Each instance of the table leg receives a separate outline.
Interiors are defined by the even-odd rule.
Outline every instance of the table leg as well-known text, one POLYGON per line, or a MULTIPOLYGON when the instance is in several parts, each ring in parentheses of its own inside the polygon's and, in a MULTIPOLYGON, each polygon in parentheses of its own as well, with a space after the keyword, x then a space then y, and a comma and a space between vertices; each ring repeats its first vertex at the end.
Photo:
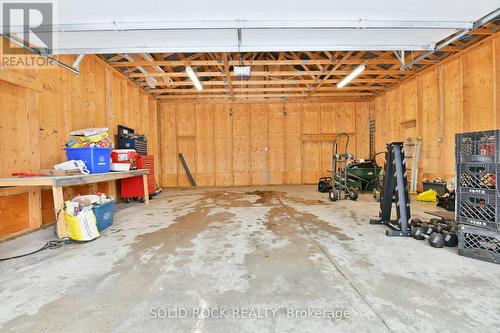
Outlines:
POLYGON ((64 217, 63 206, 64 202, 63 191, 62 187, 58 187, 52 186, 53 195, 54 209, 55 209, 57 229, 57 234, 59 238, 63 238, 67 237, 67 232, 66 223, 64 217))
POLYGON ((30 229, 34 230, 42 227, 42 218, 41 195, 41 188, 30 187, 28 191, 29 197, 29 221, 30 229))
POLYGON ((149 199, 148 182, 148 175, 144 175, 142 176, 143 178, 144 196, 144 202, 147 206, 149 203, 149 199))

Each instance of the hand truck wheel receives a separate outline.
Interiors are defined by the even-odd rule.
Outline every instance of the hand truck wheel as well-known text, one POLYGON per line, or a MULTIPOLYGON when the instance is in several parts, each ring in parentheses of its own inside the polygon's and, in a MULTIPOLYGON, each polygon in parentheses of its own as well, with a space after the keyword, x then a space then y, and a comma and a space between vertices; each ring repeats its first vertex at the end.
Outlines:
POLYGON ((338 190, 337 190, 334 189, 329 192, 329 199, 334 202, 338 200, 340 195, 338 190))

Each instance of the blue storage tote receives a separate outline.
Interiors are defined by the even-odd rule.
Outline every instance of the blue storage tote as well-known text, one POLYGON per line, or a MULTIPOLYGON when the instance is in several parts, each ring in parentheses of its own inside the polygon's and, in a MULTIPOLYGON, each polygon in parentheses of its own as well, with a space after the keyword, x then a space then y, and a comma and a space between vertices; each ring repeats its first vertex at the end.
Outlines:
POLYGON ((110 172, 110 160, 111 148, 83 147, 85 148, 65 148, 68 160, 83 160, 85 163, 90 173, 105 173, 110 172))
POLYGON ((96 217, 96 222, 98 230, 100 231, 104 230, 113 224, 113 219, 115 207, 115 200, 111 200, 103 204, 92 207, 94 213, 96 217))

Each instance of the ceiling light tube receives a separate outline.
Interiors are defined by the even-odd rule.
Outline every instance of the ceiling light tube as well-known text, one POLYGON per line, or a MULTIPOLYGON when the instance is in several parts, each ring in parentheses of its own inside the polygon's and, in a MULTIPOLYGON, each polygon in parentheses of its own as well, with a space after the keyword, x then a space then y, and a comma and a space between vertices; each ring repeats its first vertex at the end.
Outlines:
POLYGON ((186 71, 193 84, 198 91, 202 91, 203 89, 203 87, 196 74, 192 68, 191 66, 186 66, 186 71))
POLYGON ((362 65, 361 65, 356 68, 348 75, 337 84, 337 88, 342 88, 364 71, 366 66, 364 64, 362 65))

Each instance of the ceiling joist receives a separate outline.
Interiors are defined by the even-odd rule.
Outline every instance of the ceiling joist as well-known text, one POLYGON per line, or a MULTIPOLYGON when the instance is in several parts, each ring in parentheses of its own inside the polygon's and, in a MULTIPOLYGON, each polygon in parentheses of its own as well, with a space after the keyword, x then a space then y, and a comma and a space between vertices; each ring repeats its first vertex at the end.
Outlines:
POLYGON ((254 52, 164 53, 158 53, 140 57, 127 54, 111 54, 104 57, 110 64, 148 92, 161 100, 213 99, 218 100, 281 99, 312 98, 370 98, 420 71, 440 61, 475 44, 499 31, 500 24, 497 19, 471 31, 464 37, 415 62, 409 70, 401 69, 402 64, 408 64, 422 56, 426 51, 412 51, 400 52, 379 50, 365 51, 354 51, 254 52), (367 69, 342 89, 337 89, 336 85, 347 75, 363 63, 367 69), (195 70, 204 88, 201 92, 194 89, 185 69, 188 64, 195 70), (246 79, 238 78, 234 72, 234 66, 251 66, 251 76, 246 79), (151 87, 152 80, 156 81, 155 87, 151 87))

